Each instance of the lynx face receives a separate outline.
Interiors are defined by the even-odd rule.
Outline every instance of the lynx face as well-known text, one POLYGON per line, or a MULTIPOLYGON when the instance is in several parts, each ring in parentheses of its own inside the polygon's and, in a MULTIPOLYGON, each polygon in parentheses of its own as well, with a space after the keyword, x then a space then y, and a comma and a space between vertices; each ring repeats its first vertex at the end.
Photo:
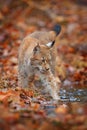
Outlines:
POLYGON ((47 47, 43 45, 40 45, 39 47, 39 45, 35 47, 33 51, 33 56, 31 58, 31 63, 32 67, 41 73, 44 74, 48 73, 51 68, 50 66, 51 62, 51 58, 52 58, 50 54, 50 49, 47 47))

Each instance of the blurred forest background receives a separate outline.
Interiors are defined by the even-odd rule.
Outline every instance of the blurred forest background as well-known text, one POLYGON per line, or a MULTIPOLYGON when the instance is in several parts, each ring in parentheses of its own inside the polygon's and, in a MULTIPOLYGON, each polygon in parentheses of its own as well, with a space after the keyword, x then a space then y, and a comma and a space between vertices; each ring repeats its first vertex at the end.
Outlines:
POLYGON ((0 0, 0 130, 41 130, 49 130, 47 129, 54 130, 87 130, 87 0, 0 0), (17 77, 18 72, 17 68, 18 62, 17 57, 18 59, 18 49, 21 42, 24 37, 29 34, 37 30, 43 30, 47 31, 51 30, 56 24, 60 24, 62 28, 61 34, 59 36, 57 40, 58 48, 58 55, 62 56, 63 60, 66 70, 66 75, 65 79, 62 83, 62 86, 60 90, 60 95, 61 99, 57 104, 49 101, 40 95, 36 96, 34 92, 30 91, 31 92, 26 92, 20 89, 17 84, 18 80, 18 75, 17 77), (35 97, 37 100, 31 100, 31 97, 35 97))

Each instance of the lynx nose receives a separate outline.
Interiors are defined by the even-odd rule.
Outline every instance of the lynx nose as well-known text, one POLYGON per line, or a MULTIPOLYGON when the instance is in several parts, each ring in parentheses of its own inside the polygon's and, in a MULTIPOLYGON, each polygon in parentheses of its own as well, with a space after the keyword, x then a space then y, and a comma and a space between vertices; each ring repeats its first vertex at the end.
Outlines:
POLYGON ((46 68, 47 72, 49 69, 50 68, 46 68))

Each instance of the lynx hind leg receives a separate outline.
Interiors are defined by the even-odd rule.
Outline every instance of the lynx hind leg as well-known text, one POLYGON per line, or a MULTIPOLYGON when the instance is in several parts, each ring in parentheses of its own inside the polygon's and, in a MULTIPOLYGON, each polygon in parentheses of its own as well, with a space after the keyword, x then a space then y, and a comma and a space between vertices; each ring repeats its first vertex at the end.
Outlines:
POLYGON ((28 86, 28 76, 26 75, 22 72, 23 73, 19 72, 18 77, 18 85, 23 88, 29 87, 28 86))

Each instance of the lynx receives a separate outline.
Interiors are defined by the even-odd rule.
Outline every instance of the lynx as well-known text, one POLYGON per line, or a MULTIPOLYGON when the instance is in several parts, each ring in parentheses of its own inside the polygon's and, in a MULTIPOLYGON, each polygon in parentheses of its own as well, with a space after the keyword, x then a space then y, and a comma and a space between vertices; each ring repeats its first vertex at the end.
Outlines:
MULTIPOLYGON (((60 26, 58 26, 57 29, 57 33, 54 31, 45 32, 41 31, 37 31, 25 37, 21 45, 20 44, 19 53, 18 63, 19 77, 19 81, 18 81, 20 86, 24 88, 29 87, 30 87, 33 82, 35 88, 36 86, 35 81, 39 80, 45 91, 50 94, 50 95, 53 99, 57 99, 58 101, 59 97, 58 95, 60 84, 61 84, 60 80, 57 75, 55 69, 56 64, 58 61, 57 54, 57 50, 55 46, 55 40, 58 33, 59 35, 60 31, 60 26)), ((37 88, 38 90, 38 87, 37 88)))

